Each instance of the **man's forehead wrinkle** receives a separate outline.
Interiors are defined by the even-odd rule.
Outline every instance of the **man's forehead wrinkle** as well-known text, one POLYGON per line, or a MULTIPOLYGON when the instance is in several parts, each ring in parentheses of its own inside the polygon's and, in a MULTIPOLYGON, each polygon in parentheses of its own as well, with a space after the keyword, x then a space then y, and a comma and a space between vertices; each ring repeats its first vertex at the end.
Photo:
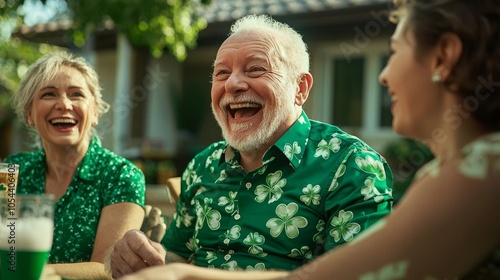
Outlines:
POLYGON ((271 58, 268 54, 267 52, 263 51, 259 48, 255 48, 257 49, 254 51, 249 52, 245 54, 238 53, 236 58, 232 58, 230 59, 226 57, 225 52, 227 50, 221 50, 214 63, 215 66, 228 63, 231 61, 242 61, 246 63, 253 62, 258 62, 267 64, 271 64, 271 58))
POLYGON ((281 34, 273 31, 274 30, 265 30, 245 29, 234 34, 227 38, 220 47, 214 62, 214 67, 221 67, 228 66, 236 61, 243 62, 245 64, 254 62, 266 67, 270 70, 275 71, 282 67, 283 63, 288 59, 286 56, 286 52, 281 42, 281 34), (245 49, 248 51, 243 51, 245 49))

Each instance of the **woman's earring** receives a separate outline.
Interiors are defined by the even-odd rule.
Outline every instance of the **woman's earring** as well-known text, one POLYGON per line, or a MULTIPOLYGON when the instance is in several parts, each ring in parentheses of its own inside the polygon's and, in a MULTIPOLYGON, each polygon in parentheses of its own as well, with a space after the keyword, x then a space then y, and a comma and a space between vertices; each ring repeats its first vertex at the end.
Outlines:
POLYGON ((436 83, 440 82, 442 78, 440 74, 441 73, 435 72, 437 73, 432 74, 431 80, 436 83))

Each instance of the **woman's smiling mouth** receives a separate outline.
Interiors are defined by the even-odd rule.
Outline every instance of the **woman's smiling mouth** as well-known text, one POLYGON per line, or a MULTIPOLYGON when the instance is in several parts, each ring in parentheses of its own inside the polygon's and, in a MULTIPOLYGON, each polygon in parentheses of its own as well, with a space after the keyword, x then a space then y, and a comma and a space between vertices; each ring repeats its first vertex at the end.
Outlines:
POLYGON ((76 125, 77 123, 77 121, 73 119, 67 118, 56 118, 49 121, 52 125, 58 127, 56 128, 61 128, 65 129, 70 128, 76 125))

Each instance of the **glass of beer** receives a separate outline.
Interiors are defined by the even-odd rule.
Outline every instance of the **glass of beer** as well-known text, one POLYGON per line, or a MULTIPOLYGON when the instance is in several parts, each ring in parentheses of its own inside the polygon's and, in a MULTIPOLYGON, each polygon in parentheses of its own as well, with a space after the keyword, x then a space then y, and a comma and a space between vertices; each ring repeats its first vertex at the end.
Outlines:
POLYGON ((0 280, 39 280, 42 271, 47 261, 52 244, 53 232, 53 208, 54 201, 53 196, 44 194, 34 194, 24 195, 13 193, 8 191, 0 194, 0 280))
POLYGON ((19 165, 15 164, 6 163, 0 162, 0 197, 7 197, 8 194, 14 194, 16 193, 18 178, 19 169, 19 165))

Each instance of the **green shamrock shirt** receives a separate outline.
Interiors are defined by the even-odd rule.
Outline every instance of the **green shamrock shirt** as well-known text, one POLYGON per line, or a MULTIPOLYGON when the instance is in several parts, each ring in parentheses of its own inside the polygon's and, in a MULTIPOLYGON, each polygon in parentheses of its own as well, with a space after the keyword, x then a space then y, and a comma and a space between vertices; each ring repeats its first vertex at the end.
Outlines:
POLYGON ((294 124, 263 156, 263 166, 246 174, 239 163, 239 152, 231 148, 223 141, 212 144, 191 161, 182 176, 182 190, 173 220, 162 242, 166 249, 187 258, 195 265, 233 270, 239 269, 254 270, 279 269, 292 270, 321 254, 351 240, 392 210, 392 173, 385 159, 361 140, 344 132, 337 127, 329 124, 309 120, 304 111, 294 124))
MULTIPOLYGON (((93 248, 100 216, 102 209, 106 206, 122 202, 129 202, 144 206, 145 186, 144 174, 132 163, 126 159, 111 152, 101 146, 98 138, 93 138, 90 143, 86 154, 78 167, 67 191, 54 205, 54 234, 53 243, 49 258, 49 263, 66 263, 85 262, 90 260, 93 248)), ((39 194, 44 193, 46 166, 45 151, 41 149, 36 151, 19 153, 8 157, 4 162, 20 164, 19 181, 17 188, 17 193, 26 194, 39 194)))

